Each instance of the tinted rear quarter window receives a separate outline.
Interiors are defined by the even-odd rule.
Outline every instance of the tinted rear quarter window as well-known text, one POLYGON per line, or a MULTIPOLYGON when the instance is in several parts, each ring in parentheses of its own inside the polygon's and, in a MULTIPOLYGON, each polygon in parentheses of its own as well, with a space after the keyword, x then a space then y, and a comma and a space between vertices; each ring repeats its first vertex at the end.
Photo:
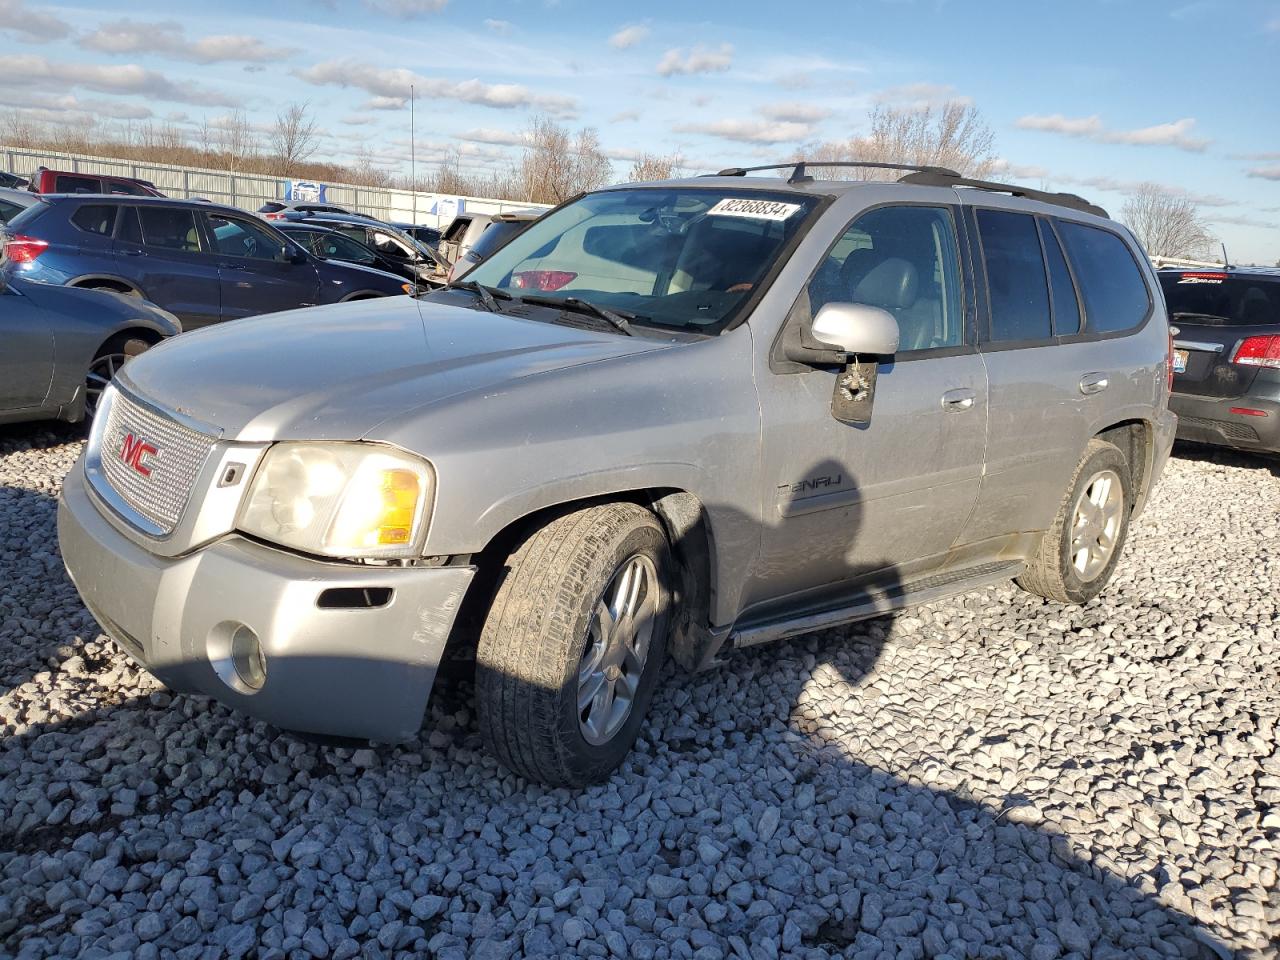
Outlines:
POLYGON ((486 229, 470 250, 468 255, 477 261, 487 256, 526 226, 523 222, 495 221, 486 229))
POLYGON ((1046 273, 1035 219, 1029 214, 984 209, 976 211, 986 269, 990 303, 991 325, 990 337, 994 341, 1024 341, 1048 339, 1051 335, 1050 305, 1046 273))
POLYGON ((80 207, 70 218, 73 224, 85 232, 109 237, 114 231, 117 209, 116 205, 106 204, 89 204, 80 207))
POLYGON ((149 191, 137 184, 126 181, 114 180, 105 181, 106 192, 112 194, 142 196, 147 196, 151 195, 149 191))
POLYGON ((1213 326, 1280 324, 1280 277, 1269 279, 1258 277, 1236 276, 1207 271, 1201 272, 1160 273, 1160 279, 1169 313, 1172 319, 1213 326))
POLYGON ((55 179, 55 193, 102 193, 101 181, 96 178, 66 175, 58 175, 55 179))
POLYGON ((1152 304, 1143 276, 1127 244, 1117 235, 1107 230, 1069 221, 1059 221, 1058 226, 1080 288, 1085 310, 1086 331, 1094 333, 1106 333, 1132 329, 1143 322, 1152 304))

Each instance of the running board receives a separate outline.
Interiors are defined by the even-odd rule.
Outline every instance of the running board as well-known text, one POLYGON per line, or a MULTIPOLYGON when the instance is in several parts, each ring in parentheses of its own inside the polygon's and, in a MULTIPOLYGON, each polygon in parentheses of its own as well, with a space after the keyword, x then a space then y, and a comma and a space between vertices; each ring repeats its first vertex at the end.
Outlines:
POLYGON ((942 599, 1011 579, 1023 570, 1024 565, 1021 561, 991 563, 931 577, 896 587, 871 589, 849 604, 752 625, 731 632, 730 640, 735 649, 792 637, 883 615, 907 607, 942 599))

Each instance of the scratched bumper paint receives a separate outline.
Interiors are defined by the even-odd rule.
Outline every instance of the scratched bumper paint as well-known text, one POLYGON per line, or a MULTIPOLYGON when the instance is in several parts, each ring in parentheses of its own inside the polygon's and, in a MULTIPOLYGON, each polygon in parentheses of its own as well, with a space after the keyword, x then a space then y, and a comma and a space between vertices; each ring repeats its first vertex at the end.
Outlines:
POLYGON ((416 737, 455 616, 475 571, 471 567, 401 568, 329 563, 307 558, 232 536, 177 559, 154 556, 121 534, 98 512, 77 465, 65 482, 59 506, 59 536, 68 573, 105 632, 139 663, 174 691, 207 694, 239 711, 290 730, 395 742, 416 737), (231 675, 226 638, 241 624, 255 632, 265 653, 266 679, 259 690, 238 689, 224 678, 231 675), (320 607, 320 594, 335 589, 389 588, 389 602, 377 607, 320 607))

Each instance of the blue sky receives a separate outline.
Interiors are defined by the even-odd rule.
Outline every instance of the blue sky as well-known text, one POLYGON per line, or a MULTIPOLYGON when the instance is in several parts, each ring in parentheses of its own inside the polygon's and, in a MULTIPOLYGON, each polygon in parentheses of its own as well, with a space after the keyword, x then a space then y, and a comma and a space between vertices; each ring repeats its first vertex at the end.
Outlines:
POLYGON ((787 156, 808 141, 848 138, 863 126, 870 108, 966 98, 982 109, 1011 176, 1081 193, 1118 211, 1127 185, 1148 179, 1197 198, 1234 259, 1276 262, 1280 250, 1280 0, 985 2, 958 0, 808 0, 803 4, 736 2, 618 4, 577 0, 333 0, 329 4, 238 0, 202 5, 149 0, 69 6, 0 0, 0 109, 23 108, 39 118, 65 120, 89 113, 137 123, 151 117, 192 126, 242 107, 254 124, 267 125, 283 103, 309 101, 325 132, 321 153, 348 163, 361 153, 389 168, 407 172, 408 116, 403 101, 410 81, 417 85, 417 157, 428 165, 453 148, 471 168, 509 163, 532 113, 549 113, 571 126, 594 125, 622 175, 637 151, 681 152, 691 172, 787 156))

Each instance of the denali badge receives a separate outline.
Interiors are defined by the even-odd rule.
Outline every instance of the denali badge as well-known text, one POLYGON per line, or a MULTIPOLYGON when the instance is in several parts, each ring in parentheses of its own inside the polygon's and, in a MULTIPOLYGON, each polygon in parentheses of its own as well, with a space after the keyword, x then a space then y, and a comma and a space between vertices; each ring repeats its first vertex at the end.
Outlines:
POLYGON ((145 458, 157 454, 158 448, 129 433, 124 438, 119 455, 122 460, 143 477, 150 477, 152 470, 145 462, 145 458))

